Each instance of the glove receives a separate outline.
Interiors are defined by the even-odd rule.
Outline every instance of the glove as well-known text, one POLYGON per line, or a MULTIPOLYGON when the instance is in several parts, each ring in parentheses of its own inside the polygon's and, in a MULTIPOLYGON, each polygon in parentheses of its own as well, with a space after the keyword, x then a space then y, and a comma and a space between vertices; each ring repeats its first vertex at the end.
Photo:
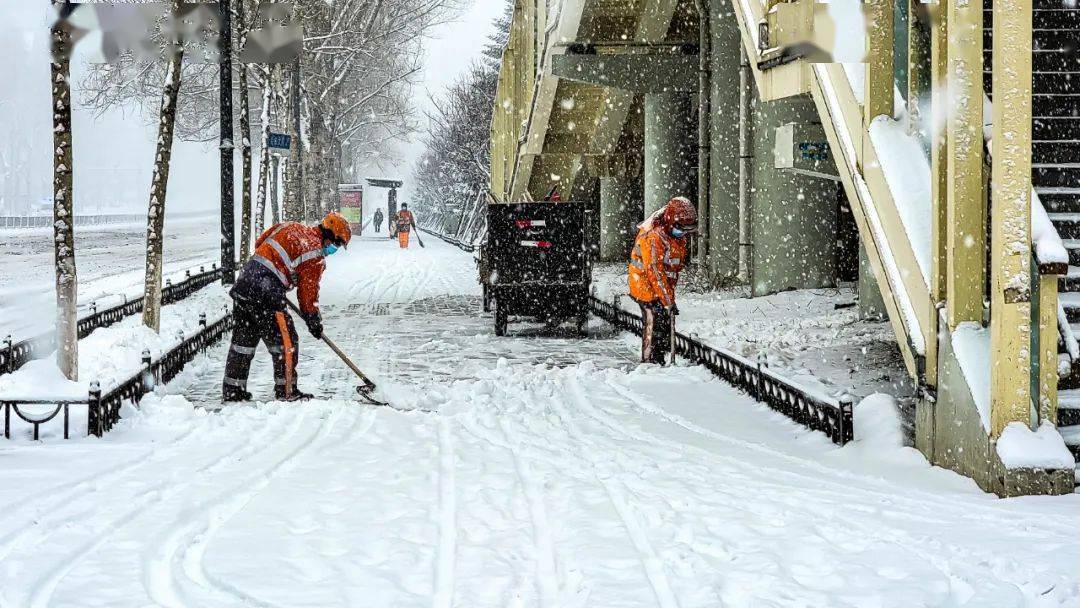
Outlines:
POLYGON ((670 313, 674 316, 678 316, 680 313, 678 306, 675 303, 670 309, 670 313))
POLYGON ((303 317, 309 331, 312 336, 317 339, 321 339, 323 334, 323 326, 320 313, 305 314, 303 317))

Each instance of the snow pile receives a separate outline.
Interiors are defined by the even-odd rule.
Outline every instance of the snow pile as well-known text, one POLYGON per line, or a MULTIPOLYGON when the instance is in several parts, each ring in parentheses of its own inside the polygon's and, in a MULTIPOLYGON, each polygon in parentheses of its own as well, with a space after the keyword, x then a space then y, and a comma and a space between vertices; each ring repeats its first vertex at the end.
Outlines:
POLYGON ((1039 263, 1047 263, 1068 264, 1068 253, 1059 234, 1050 219, 1038 195, 1033 188, 1031 194, 1032 199, 1031 210, 1031 236, 1035 251, 1036 258, 1039 263))
POLYGON ((904 447, 904 434, 895 399, 890 395, 882 393, 874 393, 861 400, 854 408, 853 417, 854 440, 865 447, 884 452, 896 450, 904 447))
POLYGON ((990 330, 974 322, 965 322, 959 324, 952 333, 951 339, 953 351, 970 390, 974 402, 985 430, 989 433, 990 429, 990 330))
POLYGON ((1009 469, 1027 468, 1048 469, 1073 469, 1076 464, 1060 433, 1054 425, 1044 421, 1034 433, 1027 425, 1017 422, 1008 424, 997 441, 996 450, 1004 465, 1009 469))
POLYGON ((881 167, 925 283, 930 281, 931 223, 931 169, 918 136, 907 134, 905 118, 893 120, 885 116, 878 116, 870 124, 869 133, 881 167))

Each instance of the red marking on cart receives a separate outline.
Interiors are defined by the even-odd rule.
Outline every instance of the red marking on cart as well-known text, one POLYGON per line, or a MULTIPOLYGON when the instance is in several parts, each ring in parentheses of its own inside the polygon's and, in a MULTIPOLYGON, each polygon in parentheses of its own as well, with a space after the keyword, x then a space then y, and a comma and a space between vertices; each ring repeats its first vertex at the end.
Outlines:
POLYGON ((523 229, 531 227, 546 227, 546 220, 531 220, 527 219, 525 220, 517 220, 516 225, 519 229, 523 229))
POLYGON ((552 247, 552 243, 547 241, 520 241, 520 244, 525 247, 529 247, 546 249, 552 247))

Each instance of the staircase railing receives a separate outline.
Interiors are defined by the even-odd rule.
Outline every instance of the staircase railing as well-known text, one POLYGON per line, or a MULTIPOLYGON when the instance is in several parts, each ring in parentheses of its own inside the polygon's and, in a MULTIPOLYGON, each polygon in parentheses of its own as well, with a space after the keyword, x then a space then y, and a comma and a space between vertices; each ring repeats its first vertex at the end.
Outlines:
MULTIPOLYGON (((9 335, 0 344, 0 374, 9 373, 16 370, 26 363, 56 349, 56 339, 55 332, 51 331, 13 343, 9 335)), ((143 310, 143 296, 139 295, 136 299, 126 300, 121 304, 99 311, 91 304, 91 313, 77 321, 77 331, 79 339, 85 338, 96 329, 109 326, 143 310)), ((201 266, 198 274, 191 275, 189 270, 185 279, 173 285, 168 279, 162 293, 162 304, 166 305, 180 301, 221 278, 221 271, 214 262, 210 271, 205 271, 205 266, 201 266)))

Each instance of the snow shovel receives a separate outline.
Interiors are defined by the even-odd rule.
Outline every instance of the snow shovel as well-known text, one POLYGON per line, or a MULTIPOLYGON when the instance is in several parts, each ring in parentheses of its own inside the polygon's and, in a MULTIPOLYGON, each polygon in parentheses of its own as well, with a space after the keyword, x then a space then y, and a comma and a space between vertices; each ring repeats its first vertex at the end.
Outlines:
POLYGON ((423 242, 420 237, 420 232, 418 228, 417 227, 414 231, 416 238, 417 241, 421 248, 425 248, 425 246, 423 242))
POLYGON ((670 356, 669 365, 674 366, 676 362, 676 348, 675 341, 676 335, 675 322, 676 316, 674 312, 674 306, 670 312, 670 333, 669 340, 670 356))
MULTIPOLYGON (((355 387, 355 388, 362 401, 378 406, 390 406, 387 402, 380 401, 373 396, 376 386, 349 358, 332 340, 323 333, 321 339, 356 375, 364 383, 355 387)), ((298 315, 302 314, 299 307, 286 297, 285 301, 289 308, 298 315)))

